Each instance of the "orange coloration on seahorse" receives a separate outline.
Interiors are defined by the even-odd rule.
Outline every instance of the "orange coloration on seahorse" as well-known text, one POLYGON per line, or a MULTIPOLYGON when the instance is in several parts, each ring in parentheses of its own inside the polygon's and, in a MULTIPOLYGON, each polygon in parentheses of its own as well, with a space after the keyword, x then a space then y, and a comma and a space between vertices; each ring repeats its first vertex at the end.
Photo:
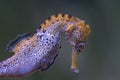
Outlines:
POLYGON ((14 41, 9 44, 7 50, 15 53, 13 56, 4 61, 0 62, 0 77, 15 77, 24 76, 38 70, 38 69, 42 71, 47 69, 55 60, 56 56, 58 55, 58 51, 60 48, 60 38, 61 32, 65 32, 67 36, 66 38, 70 43, 72 47, 72 59, 71 68, 74 72, 78 73, 79 72, 78 67, 78 63, 77 58, 79 53, 83 50, 86 45, 87 40, 90 33, 90 29, 88 24, 83 20, 77 18, 67 14, 57 14, 48 18, 41 26, 41 28, 37 29, 37 32, 33 35, 27 34, 20 36, 14 41))

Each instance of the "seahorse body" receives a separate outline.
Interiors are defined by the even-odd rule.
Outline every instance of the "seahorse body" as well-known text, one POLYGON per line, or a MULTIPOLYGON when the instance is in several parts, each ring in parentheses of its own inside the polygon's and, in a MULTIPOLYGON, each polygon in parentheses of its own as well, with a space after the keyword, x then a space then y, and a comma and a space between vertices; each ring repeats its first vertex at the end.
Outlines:
POLYGON ((17 77, 24 76, 38 70, 38 69, 42 71, 47 69, 54 61, 57 55, 60 48, 60 38, 61 32, 65 32, 67 34, 67 38, 70 43, 72 46, 72 64, 71 69, 72 67, 73 71, 77 72, 77 60, 76 55, 86 46, 86 42, 90 32, 89 25, 87 25, 84 21, 70 15, 64 14, 57 14, 48 18, 41 26, 41 28, 37 29, 37 31, 34 35, 30 36, 29 35, 25 37, 21 40, 16 43, 12 42, 15 44, 10 44, 10 46, 8 46, 8 51, 11 51, 15 53, 13 56, 1 62, 0 63, 0 77, 17 77))

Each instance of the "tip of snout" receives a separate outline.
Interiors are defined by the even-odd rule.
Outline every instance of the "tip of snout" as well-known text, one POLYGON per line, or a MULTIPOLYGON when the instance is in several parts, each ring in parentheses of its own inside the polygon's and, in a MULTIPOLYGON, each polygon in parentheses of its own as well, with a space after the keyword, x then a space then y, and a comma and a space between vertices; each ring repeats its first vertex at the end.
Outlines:
POLYGON ((79 74, 79 69, 77 68, 71 67, 72 72, 79 74))

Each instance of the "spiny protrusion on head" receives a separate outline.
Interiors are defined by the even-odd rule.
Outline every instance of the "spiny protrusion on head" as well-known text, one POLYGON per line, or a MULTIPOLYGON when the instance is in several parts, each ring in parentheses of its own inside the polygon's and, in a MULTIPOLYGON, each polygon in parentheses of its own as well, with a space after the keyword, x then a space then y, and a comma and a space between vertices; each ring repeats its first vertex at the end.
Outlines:
POLYGON ((59 13, 60 14, 56 14, 50 17, 48 17, 48 19, 41 25, 43 29, 44 27, 44 29, 48 27, 56 22, 60 21, 63 22, 77 22, 78 20, 78 18, 72 16, 67 14, 63 14, 59 13))

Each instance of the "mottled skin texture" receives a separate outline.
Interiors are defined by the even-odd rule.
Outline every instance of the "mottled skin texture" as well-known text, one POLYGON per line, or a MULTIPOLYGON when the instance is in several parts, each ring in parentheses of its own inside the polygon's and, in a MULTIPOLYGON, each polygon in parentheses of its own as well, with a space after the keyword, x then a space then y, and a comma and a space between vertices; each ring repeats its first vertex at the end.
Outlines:
MULTIPOLYGON (((60 47, 59 44, 59 38, 58 40, 59 33, 55 35, 50 34, 47 30, 43 35, 42 32, 39 34, 37 33, 33 35, 30 39, 26 39, 26 41, 22 46, 21 44, 21 50, 14 51, 16 52, 15 55, 14 55, 10 58, 0 63, 0 76, 24 76, 24 75, 37 70, 37 69, 42 70, 43 70, 50 66, 49 65, 53 63, 54 59, 57 55, 59 47, 60 47), (33 41, 32 38, 32 37, 34 37, 33 41)), ((22 42, 20 43, 22 44, 22 42)))
POLYGON ((27 37, 20 41, 13 47, 12 45, 8 46, 8 50, 9 50, 15 53, 13 56, 4 61, 0 62, 0 77, 18 77, 27 75, 33 72, 38 70, 38 69, 42 71, 47 69, 54 61, 57 55, 58 55, 58 51, 60 48, 60 38, 61 32, 65 32, 67 36, 67 40, 69 41, 71 45, 73 50, 72 51, 73 56, 72 57, 72 63, 71 67, 74 72, 78 72, 77 67, 77 61, 76 54, 77 54, 86 46, 86 42, 88 38, 90 32, 89 25, 87 25, 84 21, 70 15, 64 14, 57 14, 48 18, 41 26, 41 28, 37 29, 37 31, 34 35, 27 37))

